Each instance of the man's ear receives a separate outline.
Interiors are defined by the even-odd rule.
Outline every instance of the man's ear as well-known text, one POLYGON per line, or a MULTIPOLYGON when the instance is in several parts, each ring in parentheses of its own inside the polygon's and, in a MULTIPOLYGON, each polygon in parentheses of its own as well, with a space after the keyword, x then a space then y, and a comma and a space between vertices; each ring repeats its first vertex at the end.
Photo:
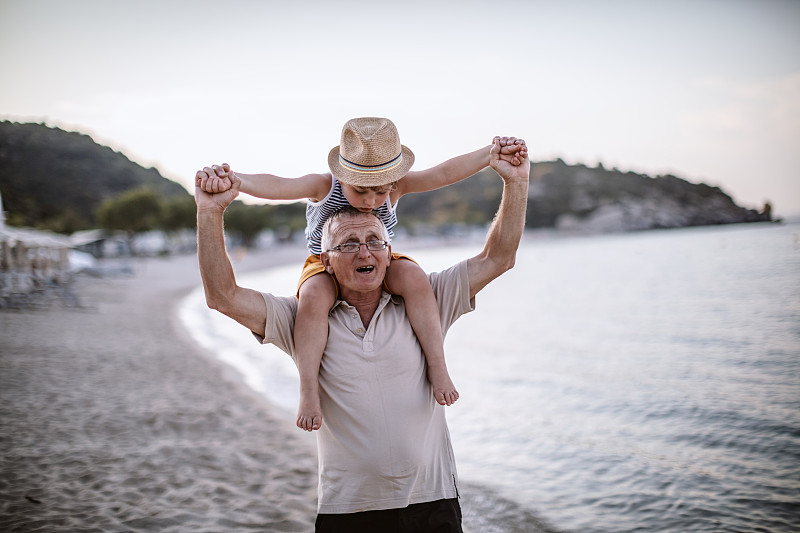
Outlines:
POLYGON ((323 251, 320 255, 320 259, 325 271, 331 275, 333 275, 333 267, 331 266, 328 253, 324 252, 323 251))

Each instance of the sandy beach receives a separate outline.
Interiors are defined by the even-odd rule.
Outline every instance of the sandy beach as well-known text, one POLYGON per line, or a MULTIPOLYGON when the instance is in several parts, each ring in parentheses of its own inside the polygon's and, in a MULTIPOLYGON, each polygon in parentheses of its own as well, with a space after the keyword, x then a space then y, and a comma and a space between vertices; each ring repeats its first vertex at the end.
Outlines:
MULTIPOLYGON (((201 282, 194 255, 163 259, 154 258, 131 261, 133 274, 97 278, 79 275, 69 288, 75 297, 56 297, 29 309, 0 311, 0 522, 0 531, 116 531, 202 532, 275 531, 312 531, 316 510, 316 457, 312 442, 283 417, 275 416, 268 403, 245 386, 239 377, 195 344, 177 321, 175 309, 182 296, 201 282)), ((248 255, 235 264, 239 273, 302 260, 303 252, 296 247, 248 255)))

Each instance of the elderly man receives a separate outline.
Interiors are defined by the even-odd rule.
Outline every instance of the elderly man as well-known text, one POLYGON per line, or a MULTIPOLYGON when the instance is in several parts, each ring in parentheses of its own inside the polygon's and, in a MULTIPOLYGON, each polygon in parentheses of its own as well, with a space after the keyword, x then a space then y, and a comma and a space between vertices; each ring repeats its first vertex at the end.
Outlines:
MULTIPOLYGON (((458 503, 457 474, 443 407, 434 400, 426 374, 424 355, 407 319, 403 300, 383 291, 383 281, 391 256, 386 229, 378 218, 370 213, 346 210, 331 217, 324 230, 322 264, 338 283, 339 299, 329 315, 329 335, 319 375, 324 424, 318 435, 319 497, 316 531, 379 532, 461 532, 461 513, 458 503)), ((293 326, 298 303, 295 297, 278 297, 239 287, 225 249, 222 221, 224 210, 238 193, 238 182, 229 191, 211 195, 197 188, 199 262, 208 305, 249 328, 264 343, 273 343, 294 358, 293 326)), ((503 179, 503 193, 500 208, 491 226, 485 246, 479 254, 429 277, 439 308, 443 332, 460 316, 474 308, 474 296, 494 279, 513 266, 524 226, 530 165, 525 160, 518 167, 500 158, 500 145, 497 141, 491 151, 491 165, 503 179)))

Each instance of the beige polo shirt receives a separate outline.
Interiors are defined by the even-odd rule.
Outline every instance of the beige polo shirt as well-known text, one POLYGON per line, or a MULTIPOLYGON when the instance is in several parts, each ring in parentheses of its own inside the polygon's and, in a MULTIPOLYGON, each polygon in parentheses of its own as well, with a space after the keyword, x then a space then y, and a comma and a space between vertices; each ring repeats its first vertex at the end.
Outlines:
MULTIPOLYGON (((443 407, 436 403, 427 379, 424 355, 406 316, 403 299, 384 293, 370 324, 364 327, 355 308, 343 301, 337 302, 329 316, 329 335, 319 374, 323 425, 317 433, 319 460, 319 513, 346 513, 405 507, 412 504, 457 497, 457 473, 443 407)), ((442 328, 445 333, 459 316, 474 309, 474 301, 470 299, 466 260, 443 272, 430 274, 429 279, 438 303, 442 328)), ((274 344, 296 359, 292 332, 297 306, 297 299, 264 294, 267 311, 266 331, 262 342, 274 344)))

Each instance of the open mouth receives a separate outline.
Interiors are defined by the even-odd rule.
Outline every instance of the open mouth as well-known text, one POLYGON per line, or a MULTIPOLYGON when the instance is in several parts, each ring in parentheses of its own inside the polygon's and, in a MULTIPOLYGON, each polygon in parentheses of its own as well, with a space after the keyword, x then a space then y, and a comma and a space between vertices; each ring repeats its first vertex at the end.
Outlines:
POLYGON ((369 266, 365 266, 359 267, 355 270, 360 273, 368 273, 373 271, 375 267, 371 265, 369 266))

